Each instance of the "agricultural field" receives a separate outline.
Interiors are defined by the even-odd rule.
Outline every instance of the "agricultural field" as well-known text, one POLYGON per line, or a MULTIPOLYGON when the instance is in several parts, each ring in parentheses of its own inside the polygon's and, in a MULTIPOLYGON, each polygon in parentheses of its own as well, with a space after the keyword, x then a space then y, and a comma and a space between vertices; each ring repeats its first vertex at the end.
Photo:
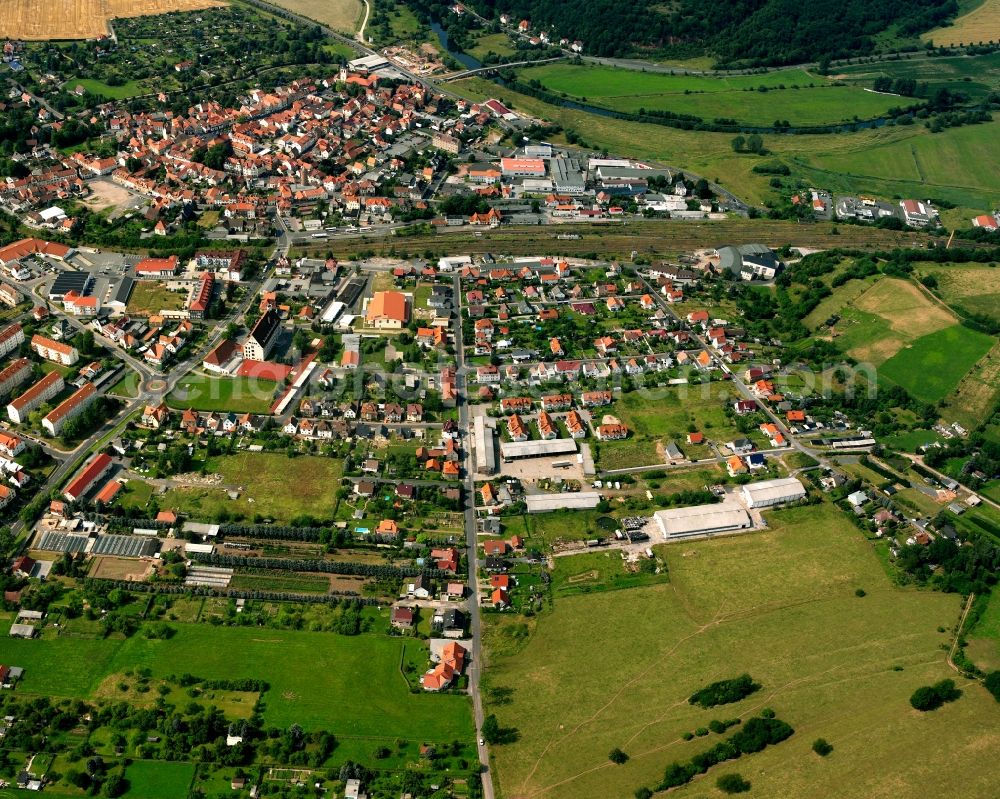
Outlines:
POLYGON ((706 120, 721 118, 734 119, 743 124, 770 125, 776 120, 786 120, 795 125, 822 125, 880 116, 891 108, 906 104, 899 97, 872 93, 857 86, 835 86, 826 78, 812 75, 801 69, 778 71, 756 76, 711 77, 640 72, 601 66, 578 66, 566 64, 550 64, 524 70, 520 75, 524 81, 537 81, 550 90, 575 100, 619 111, 634 113, 641 109, 666 111, 697 116, 706 120))
POLYGON ((231 411, 239 413, 248 413, 267 414, 276 397, 278 384, 262 379, 217 377, 195 373, 191 373, 178 382, 175 388, 166 399, 168 405, 177 410, 191 408, 202 411, 231 411))
POLYGON ((221 513, 238 514, 249 519, 259 516, 272 519, 279 523, 287 523, 299 515, 312 515, 318 518, 332 518, 336 492, 342 475, 342 462, 331 458, 304 455, 289 459, 285 453, 242 453, 213 457, 205 465, 206 474, 220 474, 224 483, 219 487, 173 487, 157 499, 161 507, 170 508, 195 518, 216 519, 221 513), (239 499, 231 500, 226 492, 231 489, 239 491, 239 499))
POLYGON ((836 289, 823 303, 821 313, 815 313, 806 319, 810 327, 821 323, 835 313, 842 318, 831 330, 831 335, 841 349, 860 361, 877 365, 886 361, 908 344, 921 337, 956 324, 957 319, 951 311, 928 296, 924 290, 910 281, 897 278, 881 278, 874 281, 849 281, 836 289))
POLYGON ((915 274, 920 278, 931 274, 936 280, 938 285, 935 291, 944 301, 961 312, 984 315, 1000 321, 1000 270, 995 265, 978 263, 950 264, 921 263, 915 265, 915 274))
POLYGON ((78 39, 99 37, 108 33, 107 21, 116 18, 156 15, 177 11, 192 11, 225 5, 217 0, 48 0, 7 0, 0 22, 0 37, 30 40, 78 39))
MULTIPOLYGON (((982 213, 992 209, 1000 192, 1000 154, 992 144, 1000 134, 1000 121, 932 134, 921 126, 887 126, 853 133, 803 136, 773 135, 764 137, 768 161, 780 160, 792 170, 792 180, 800 180, 838 192, 870 193, 891 198, 903 196, 939 197, 982 213), (921 173, 915 166, 913 152, 921 158, 921 173)), ((650 124, 617 120, 554 105, 505 89, 485 79, 469 78, 449 84, 452 89, 474 100, 497 97, 510 107, 536 118, 553 121, 579 134, 584 141, 595 148, 679 166, 715 180, 751 203, 777 196, 767 176, 751 171, 763 158, 749 154, 732 152, 730 134, 681 130, 650 124)))
MULTIPOLYGON (((979 684, 959 678, 947 667, 943 648, 962 608, 959 596, 896 588, 890 581, 868 543, 835 508, 825 505, 769 513, 770 531, 742 536, 656 547, 669 569, 669 583, 621 591, 556 598, 553 610, 528 620, 488 618, 486 640, 492 657, 485 684, 486 711, 497 714, 501 727, 517 729, 517 741, 493 749, 502 795, 547 797, 630 796, 637 787, 656 784, 666 765, 705 750, 718 739, 684 741, 682 735, 715 719, 747 718, 767 706, 796 730, 789 740, 763 752, 741 758, 735 768, 753 784, 753 795, 772 797, 912 797, 945 793, 955 773, 962 773, 962 795, 989 799, 1000 776, 1000 764, 984 762, 981 753, 1000 744, 1000 707, 979 684), (739 703, 704 711, 690 705, 686 698, 702 685, 748 672, 763 689, 739 703), (948 677, 956 679, 964 693, 958 701, 932 714, 916 714, 907 701, 914 688, 948 677), (817 736, 832 742, 835 753, 823 760, 809 750, 817 736), (511 688, 510 704, 490 704, 493 688, 511 688), (618 746, 631 757, 625 765, 610 764, 607 753, 618 746), (884 780, 884 764, 894 763, 891 785, 884 780)), ((716 795, 711 786, 721 767, 674 793, 688 797, 716 795)))
POLYGON ((25 677, 18 691, 57 697, 89 698, 109 675, 147 667, 155 679, 189 672, 206 679, 261 678, 269 683, 263 714, 265 724, 285 728, 296 722, 307 730, 327 730, 335 734, 393 740, 396 736, 442 742, 472 738, 471 708, 466 697, 411 694, 400 667, 404 644, 402 639, 372 634, 348 637, 335 634, 173 623, 176 633, 167 640, 151 640, 139 635, 126 639, 83 640, 62 638, 28 641, 9 639, 0 640, 0 659, 25 666, 25 677))
POLYGON ((921 36, 925 41, 947 46, 996 41, 1000 40, 1000 0, 983 0, 966 13, 958 17, 948 26, 931 31, 921 36))
POLYGON ((358 30, 364 15, 364 4, 359 0, 276 0, 275 5, 285 8, 295 13, 316 21, 335 30, 350 34, 358 30))
POLYGON ((918 338, 879 366, 879 376, 901 386, 917 399, 931 403, 938 402, 950 394, 982 357, 988 353, 995 343, 995 338, 959 325, 955 325, 918 338))

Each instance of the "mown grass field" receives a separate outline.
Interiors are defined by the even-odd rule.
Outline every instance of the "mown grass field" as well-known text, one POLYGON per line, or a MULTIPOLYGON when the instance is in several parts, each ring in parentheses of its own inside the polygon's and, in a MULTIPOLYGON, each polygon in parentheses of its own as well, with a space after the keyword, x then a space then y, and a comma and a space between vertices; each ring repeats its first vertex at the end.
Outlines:
POLYGON ((995 338, 959 325, 955 325, 921 337, 894 355, 879 367, 879 376, 901 386, 918 399, 934 404, 949 395, 972 368, 995 344, 995 338))
POLYGON ((1000 765, 983 755, 1000 745, 1000 707, 981 686, 959 679, 962 699, 931 714, 918 714, 907 701, 914 688, 954 675, 945 662, 946 630, 956 624, 962 603, 959 596, 899 589, 891 583, 870 546, 839 512, 827 505, 770 513, 771 532, 656 548, 669 564, 670 583, 650 587, 556 599, 554 610, 526 622, 492 618, 486 634, 492 660, 486 674, 487 710, 520 733, 517 742, 492 749, 502 796, 554 799, 601 796, 625 799, 639 786, 656 784, 669 762, 686 759, 716 743, 716 736, 684 742, 681 735, 717 718, 747 717, 768 706, 797 730, 787 742, 721 767, 674 793, 685 798, 718 796, 713 784, 719 773, 738 771, 753 784, 752 795, 778 799, 860 797, 882 799, 959 793, 977 799, 993 799, 1000 765), (748 671, 763 688, 743 702, 709 710, 693 708, 686 699, 697 687, 748 671), (489 705, 490 687, 512 688, 510 705, 489 705), (835 746, 830 758, 818 758, 809 747, 820 736, 835 746), (631 756, 624 766, 610 764, 607 753, 618 746, 631 756))
POLYGON ((858 86, 835 86, 829 80, 798 69, 778 71, 756 76, 711 77, 640 72, 601 66, 582 66, 559 63, 529 68, 521 72, 522 80, 536 80, 550 90, 574 99, 614 110, 633 113, 643 109, 695 115, 709 121, 718 118, 735 119, 743 124, 770 125, 776 120, 788 120, 794 125, 821 125, 880 116, 891 108, 907 104, 900 98, 872 93, 858 86))
POLYGON ((122 99, 148 93, 153 90, 137 81, 129 81, 119 86, 112 86, 95 79, 86 78, 68 80, 67 85, 71 89, 80 84, 90 93, 113 99, 122 99))
POLYGON ((718 181, 742 198, 754 203, 776 196, 767 176, 753 173, 753 166, 776 158, 788 164, 795 178, 836 191, 870 193, 891 198, 897 196, 940 197, 966 207, 990 210, 1000 193, 1000 151, 991 145, 1000 135, 1000 123, 996 122, 932 134, 919 125, 886 127, 847 134, 796 136, 765 136, 765 145, 772 153, 764 157, 733 153, 730 134, 679 130, 656 125, 622 121, 555 106, 498 86, 488 80, 472 78, 448 84, 454 90, 476 100, 498 97, 510 107, 535 118, 551 120, 578 133, 587 144, 616 153, 680 166, 718 181), (914 167, 911 146, 926 167, 923 177, 914 167))
POLYGON ((128 313, 133 316, 142 317, 159 314, 161 310, 178 310, 184 308, 187 298, 187 293, 182 291, 172 291, 167 289, 166 285, 157 281, 137 281, 127 306, 128 313))
POLYGON ((364 6, 360 0, 275 0, 274 4, 318 22, 340 32, 353 33, 359 29, 364 15, 364 6))
POLYGON ((59 639, 26 641, 5 638, 0 643, 1 661, 26 667, 20 693, 87 698, 107 675, 148 666, 154 678, 190 673, 208 679, 258 678, 269 682, 263 714, 266 724, 286 728, 295 722, 308 730, 328 730, 336 734, 366 736, 381 740, 399 737, 441 742, 472 738, 470 705, 464 696, 411 694, 399 668, 404 645, 401 639, 378 635, 346 637, 334 634, 172 623, 177 633, 168 640, 150 640, 138 635, 126 640, 107 639, 96 641, 59 639))
POLYGON ((300 515, 307 514, 320 518, 332 518, 336 492, 342 476, 342 462, 330 458, 305 455, 289 459, 285 453, 242 453, 213 457, 206 465, 207 473, 221 473, 225 488, 171 488, 158 499, 160 506, 188 514, 193 518, 212 519, 222 510, 252 518, 256 515, 286 523, 300 515), (226 492, 230 486, 240 491, 239 499, 231 500, 226 492))
POLYGON ((277 395, 278 385, 270 381, 247 378, 215 377, 192 372, 180 381, 166 399, 168 405, 177 410, 191 408, 201 411, 231 411, 239 413, 267 414, 277 395))
POLYGON ((186 796, 195 774, 195 766, 190 763, 155 761, 139 761, 131 762, 124 774, 129 784, 129 789, 125 796, 140 799, 175 799, 186 796))

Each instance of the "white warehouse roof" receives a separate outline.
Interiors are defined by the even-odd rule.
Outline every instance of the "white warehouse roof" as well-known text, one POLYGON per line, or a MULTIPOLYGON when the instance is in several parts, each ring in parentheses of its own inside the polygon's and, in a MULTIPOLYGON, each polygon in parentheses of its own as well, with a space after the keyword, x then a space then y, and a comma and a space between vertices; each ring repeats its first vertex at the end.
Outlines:
POLYGON ((538 513, 550 511, 572 509, 594 509, 601 500, 600 494, 594 492, 565 492, 556 494, 529 495, 524 497, 528 513, 538 513))
POLYGON ((742 486, 742 493, 748 507, 762 507, 802 499, 806 494, 805 488, 797 478, 789 477, 751 483, 742 486))
POLYGON ((723 503, 655 511, 654 517, 664 538, 668 540, 722 531, 751 528, 752 524, 750 517, 746 510, 737 503, 728 501, 723 503))
POLYGON ((504 459, 528 457, 541 457, 573 453, 577 452, 576 440, 571 438, 559 438, 548 440, 532 440, 520 442, 500 442, 501 454, 504 459))

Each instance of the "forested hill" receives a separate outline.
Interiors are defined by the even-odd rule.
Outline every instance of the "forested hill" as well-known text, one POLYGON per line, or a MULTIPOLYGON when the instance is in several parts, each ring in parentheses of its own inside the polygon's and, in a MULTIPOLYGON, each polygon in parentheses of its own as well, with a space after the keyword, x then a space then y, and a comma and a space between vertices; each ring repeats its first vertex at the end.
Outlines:
POLYGON ((905 40, 932 28, 957 14, 957 0, 742 0, 679 0, 671 5, 658 0, 472 0, 468 3, 489 19, 507 12, 514 20, 529 19, 535 31, 548 27, 559 35, 584 41, 588 54, 619 56, 668 51, 711 54, 723 65, 771 65, 812 62, 869 53, 874 49, 874 37, 887 32, 905 40))

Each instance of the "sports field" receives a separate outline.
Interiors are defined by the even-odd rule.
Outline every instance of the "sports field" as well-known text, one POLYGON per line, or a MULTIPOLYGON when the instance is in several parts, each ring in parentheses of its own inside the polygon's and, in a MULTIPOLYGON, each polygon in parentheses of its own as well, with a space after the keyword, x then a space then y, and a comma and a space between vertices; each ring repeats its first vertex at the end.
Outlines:
MULTIPOLYGON (((669 584, 556 599, 554 609, 525 624, 491 616, 486 638, 493 654, 486 675, 487 711, 497 714, 501 727, 517 728, 518 741, 492 749, 503 797, 630 797, 638 786, 655 784, 672 761, 685 759, 714 745, 716 736, 684 742, 682 735, 715 719, 744 718, 768 706, 796 729, 791 739, 767 751, 742 758, 732 766, 753 784, 752 795, 778 799, 860 797, 893 799, 957 793, 979 799, 992 799, 1000 773, 1000 764, 982 754, 1000 746, 1000 706, 978 685, 964 681, 947 667, 942 647, 961 610, 960 596, 897 589, 886 576, 870 546, 837 510, 824 505, 769 514, 773 531, 710 541, 657 547, 669 566, 669 584), (745 672, 764 686, 743 702, 709 710, 695 709, 686 699, 698 687, 745 672), (916 687, 948 677, 957 679, 963 698, 932 714, 915 713, 907 700, 916 687), (823 760, 809 750, 818 736, 834 744, 834 754, 823 760), (489 704, 490 687, 512 688, 510 704, 489 704), (631 757, 624 766, 610 764, 607 753, 618 746, 631 757)), ((681 797, 713 797, 717 769, 676 792, 681 797)))
POLYGON ((34 40, 94 38, 108 33, 107 20, 120 17, 133 17, 162 14, 175 11, 190 11, 225 5, 217 0, 4 0, 3 11, 0 15, 0 37, 34 40))
POLYGON ((171 623, 177 632, 168 640, 150 640, 138 634, 126 640, 71 640, 63 638, 28 641, 5 638, 0 641, 0 660, 25 666, 25 676, 18 691, 57 697, 89 697, 107 675, 148 667, 154 678, 190 673, 206 679, 264 678, 271 686, 264 699, 264 723, 284 728, 298 722, 305 730, 327 730, 337 735, 370 736, 375 739, 412 738, 438 742, 472 738, 470 706, 466 697, 454 695, 436 696, 411 693, 399 668, 404 644, 401 639, 378 635, 340 636, 335 634, 171 623))
MULTIPOLYGON (((872 193, 881 196, 940 197, 965 207, 991 210, 1000 192, 1000 149, 992 146, 1000 134, 1000 121, 932 134, 920 125, 885 127, 848 134, 797 136, 764 136, 764 144, 773 153, 765 158, 785 162, 796 178, 840 192, 872 193), (923 175, 914 167, 913 151, 919 155, 923 175)), ((752 203, 776 196, 767 176, 754 173, 751 169, 762 161, 758 156, 733 153, 730 134, 680 130, 656 125, 617 120, 554 105, 499 87, 488 80, 472 78, 448 84, 454 90, 476 100, 499 97, 511 108, 534 117, 557 122, 565 129, 572 130, 596 149, 680 166, 715 180, 752 203)))
POLYGON ((929 403, 935 403, 949 395, 972 368, 995 344, 995 338, 959 325, 955 325, 921 337, 908 345, 879 366, 878 372, 879 376, 905 388, 912 396, 929 403))
POLYGON ((576 100, 615 110, 633 113, 643 109, 694 115, 710 121, 719 118, 734 119, 743 124, 770 125, 776 120, 786 120, 799 125, 821 125, 880 116, 891 108, 907 104, 899 98, 870 92, 858 86, 835 86, 827 79, 796 68, 753 76, 711 77, 640 72, 601 66, 582 66, 558 63, 525 69, 521 74, 523 81, 537 81, 550 90, 576 100))
POLYGON ((975 44, 1000 40, 1000 0, 984 0, 967 13, 955 19, 950 26, 939 28, 925 34, 920 38, 938 45, 948 45, 975 44))
POLYGON ((166 400, 170 407, 179 410, 190 408, 202 411, 231 411, 241 413, 249 413, 267 414, 275 399, 278 387, 275 383, 262 379, 217 377, 193 373, 188 375, 178 383, 166 400))
POLYGON ((363 3, 358 0, 274 0, 274 4, 323 24, 335 30, 347 33, 353 33, 359 29, 364 13, 363 3))

